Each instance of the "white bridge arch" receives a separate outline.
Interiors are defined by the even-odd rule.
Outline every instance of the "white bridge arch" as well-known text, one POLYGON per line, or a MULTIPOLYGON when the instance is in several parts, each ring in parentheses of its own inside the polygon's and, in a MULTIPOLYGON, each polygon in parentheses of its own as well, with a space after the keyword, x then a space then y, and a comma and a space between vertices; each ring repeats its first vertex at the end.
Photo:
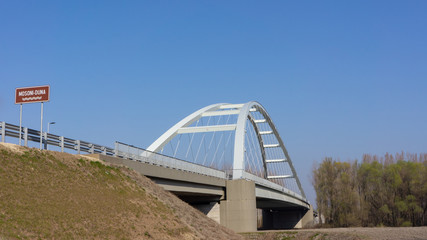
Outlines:
POLYGON ((228 171, 233 179, 247 178, 250 174, 275 183, 300 195, 305 199, 305 195, 290 157, 280 136, 272 120, 263 106, 257 102, 253 101, 242 104, 234 104, 222 103, 210 105, 200 109, 189 115, 169 129, 147 148, 148 151, 163 153, 165 148, 169 144, 170 155, 176 158, 180 149, 182 153, 181 159, 210 167, 215 166, 215 168, 228 171), (187 140, 184 144, 182 136, 187 135, 187 140), (223 162, 222 166, 217 162, 223 162), (231 140, 234 135, 234 142, 231 140), (221 148, 222 153, 218 153, 221 148), (212 160, 208 160, 209 156, 212 160))

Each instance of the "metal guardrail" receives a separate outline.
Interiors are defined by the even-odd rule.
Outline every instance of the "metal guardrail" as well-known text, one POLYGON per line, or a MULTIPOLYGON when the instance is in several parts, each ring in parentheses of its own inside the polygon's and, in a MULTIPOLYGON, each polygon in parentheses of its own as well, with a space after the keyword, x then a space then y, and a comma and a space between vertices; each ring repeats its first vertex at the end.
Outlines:
POLYGON ((226 172, 222 171, 182 160, 164 155, 146 150, 138 147, 116 141, 115 146, 115 156, 121 157, 137 161, 174 169, 190 172, 196 173, 208 176, 217 177, 217 178, 226 179, 226 172))
MULTIPOLYGON (((98 153, 106 155, 114 155, 114 149, 96 144, 80 140, 77 140, 49 133, 43 132, 42 141, 46 150, 48 145, 59 147, 61 148, 61 152, 64 152, 64 149, 69 149, 77 151, 78 155, 81 152, 92 153, 90 154, 98 153)), ((19 126, 11 124, 4 122, 0 122, 1 141, 5 143, 5 137, 13 137, 19 139, 20 133, 19 126)), ((23 127, 21 129, 21 137, 24 142, 24 146, 28 146, 28 141, 36 142, 40 142, 40 131, 23 127)))

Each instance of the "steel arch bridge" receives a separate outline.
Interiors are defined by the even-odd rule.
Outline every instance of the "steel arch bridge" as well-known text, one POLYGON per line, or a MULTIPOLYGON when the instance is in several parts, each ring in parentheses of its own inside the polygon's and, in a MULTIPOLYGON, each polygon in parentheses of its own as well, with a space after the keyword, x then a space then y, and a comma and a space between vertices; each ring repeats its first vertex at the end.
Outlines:
POLYGON ((264 107, 258 102, 252 101, 242 104, 219 103, 207 106, 196 111, 186 117, 169 129, 147 148, 148 151, 160 153, 188 161, 200 165, 217 169, 226 172, 228 177, 232 179, 247 179, 252 180, 259 184, 285 192, 306 201, 306 197, 290 157, 276 127, 264 107))

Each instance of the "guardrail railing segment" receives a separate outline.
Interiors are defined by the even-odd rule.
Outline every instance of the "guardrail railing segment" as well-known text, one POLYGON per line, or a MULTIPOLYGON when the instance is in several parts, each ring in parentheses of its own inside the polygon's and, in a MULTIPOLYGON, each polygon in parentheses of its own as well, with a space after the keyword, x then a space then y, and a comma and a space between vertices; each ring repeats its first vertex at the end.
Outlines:
MULTIPOLYGON (((61 148, 61 152, 64 152, 64 149, 69 149, 77 151, 78 155, 81 152, 92 153, 90 154, 98 153, 106 155, 114 155, 114 149, 104 146, 80 140, 73 139, 49 133, 43 132, 42 141, 46 150, 48 145, 59 147, 61 148)), ((1 134, 1 141, 5 143, 5 137, 13 137, 19 139, 20 133, 19 126, 11 124, 4 122, 0 122, 1 134)), ((24 142, 24 146, 28 146, 28 141, 35 142, 40 142, 40 131, 32 129, 25 127, 21 127, 21 137, 24 142)))

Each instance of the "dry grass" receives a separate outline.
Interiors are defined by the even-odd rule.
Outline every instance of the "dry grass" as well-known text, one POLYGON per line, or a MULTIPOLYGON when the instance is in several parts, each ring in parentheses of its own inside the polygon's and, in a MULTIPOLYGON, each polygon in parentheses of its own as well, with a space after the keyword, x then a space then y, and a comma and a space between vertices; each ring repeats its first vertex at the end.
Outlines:
POLYGON ((359 227, 357 228, 321 228, 280 231, 265 231, 253 233, 244 233, 242 235, 249 239, 254 240, 307 240, 305 239, 314 240, 359 240, 363 239, 370 240, 401 240, 399 239, 412 240, 427 239, 427 227, 392 227, 366 228, 359 227))
POLYGON ((219 225, 202 214, 152 182, 147 178, 126 168, 108 165, 79 156, 68 154, 0 144, 0 238, 13 239, 158 239, 242 239, 239 235, 219 225))

